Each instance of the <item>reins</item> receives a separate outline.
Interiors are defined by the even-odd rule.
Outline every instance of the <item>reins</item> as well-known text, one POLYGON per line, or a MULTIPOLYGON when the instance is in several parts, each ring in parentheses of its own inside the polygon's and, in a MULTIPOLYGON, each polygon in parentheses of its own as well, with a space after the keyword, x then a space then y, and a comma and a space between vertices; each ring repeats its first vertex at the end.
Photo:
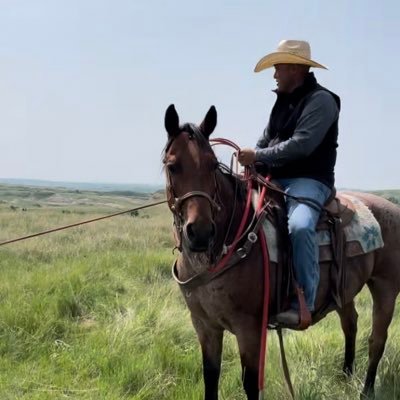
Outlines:
POLYGON ((261 176, 260 174, 254 174, 254 178, 256 182, 260 184, 261 186, 266 187, 275 192, 280 194, 285 197, 293 199, 301 203, 303 203, 307 205, 317 211, 320 212, 323 210, 323 206, 320 204, 315 200, 311 198, 300 196, 296 196, 289 194, 284 191, 280 189, 275 185, 272 184, 261 176))

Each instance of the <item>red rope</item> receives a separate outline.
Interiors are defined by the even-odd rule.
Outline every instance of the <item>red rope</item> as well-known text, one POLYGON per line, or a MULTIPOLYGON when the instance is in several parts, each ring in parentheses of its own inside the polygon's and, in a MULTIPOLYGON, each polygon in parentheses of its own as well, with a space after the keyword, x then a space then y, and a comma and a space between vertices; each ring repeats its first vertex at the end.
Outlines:
POLYGON ((268 250, 266 242, 266 238, 263 229, 260 229, 259 235, 261 243, 264 265, 264 290, 263 313, 261 329, 261 341, 260 345, 259 368, 259 372, 258 383, 259 393, 262 393, 264 386, 264 375, 266 360, 267 338, 267 328, 269 312, 270 283, 269 278, 269 273, 270 267, 268 250))
POLYGON ((238 151, 240 151, 240 147, 236 144, 230 140, 229 139, 221 138, 215 138, 213 139, 209 139, 210 143, 219 144, 221 144, 229 146, 233 148, 238 151))
POLYGON ((224 268, 227 262, 230 258, 235 250, 236 245, 244 230, 247 221, 251 206, 251 187, 252 183, 251 180, 248 180, 247 185, 247 198, 246 203, 245 210, 243 214, 242 219, 234 239, 227 253, 220 261, 216 266, 210 269, 210 272, 216 272, 224 268))
MULTIPOLYGON (((259 396, 261 399, 264 387, 264 380, 266 359, 267 339, 267 328, 269 312, 270 283, 269 279, 270 261, 266 238, 262 227, 259 231, 259 237, 262 253, 264 272, 264 282, 263 305, 260 343, 259 366, 258 384, 259 396)), ((247 179, 247 196, 246 207, 238 230, 234 240, 228 252, 218 265, 209 271, 214 272, 223 268, 233 253, 237 241, 241 235, 248 217, 251 204, 251 196, 252 184, 250 168, 246 167, 244 179, 247 179)), ((234 148, 236 151, 240 152, 240 147, 228 139, 217 138, 209 141, 218 144, 224 144, 234 148)), ((257 206, 256 210, 257 214, 261 212, 266 192, 266 186, 263 186, 257 206)), ((269 177, 266 177, 266 181, 269 181, 269 177)))
MULTIPOLYGON (((262 394, 264 387, 264 381, 266 357, 267 339, 267 329, 269 310, 270 284, 269 276, 270 262, 266 238, 262 227, 259 231, 259 235, 262 252, 264 269, 264 286, 263 307, 263 311, 261 329, 260 347, 259 364, 259 371, 258 382, 259 394, 262 394)), ((261 212, 266 192, 266 186, 263 186, 257 207, 257 213, 261 212)), ((269 177, 266 177, 266 181, 269 181, 269 177)))
MULTIPOLYGON (((229 249, 227 254, 223 257, 217 265, 209 270, 209 271, 213 273, 223 269, 235 250, 235 247, 244 230, 247 221, 251 206, 251 193, 252 183, 250 179, 248 179, 250 175, 250 169, 247 167, 245 167, 245 178, 249 180, 247 180, 247 197, 245 209, 238 229, 234 239, 229 249)), ((220 144, 229 146, 233 148, 237 151, 240 152, 240 147, 229 139, 221 138, 216 138, 214 139, 210 139, 210 142, 216 144, 216 145, 220 144)))

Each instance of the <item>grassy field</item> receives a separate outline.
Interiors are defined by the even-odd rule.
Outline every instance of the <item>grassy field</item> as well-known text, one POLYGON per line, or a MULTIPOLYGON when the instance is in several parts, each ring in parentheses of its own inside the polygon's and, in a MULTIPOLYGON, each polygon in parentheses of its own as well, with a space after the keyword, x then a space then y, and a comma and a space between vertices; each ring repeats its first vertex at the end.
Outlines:
MULTIPOLYGON (((126 215, 23 242, 0 247, 0 399, 116 399, 169 399, 180 400, 201 399, 203 387, 199 346, 186 309, 177 287, 170 277, 170 267, 174 257, 172 253, 171 217, 165 205, 142 211, 137 215, 126 215)), ((285 336, 287 354, 298 399, 357 399, 365 376, 368 355, 367 342, 370 329, 371 299, 366 290, 358 297, 357 306, 360 315, 355 377, 348 381, 342 376, 343 340, 338 318, 332 314, 319 324, 302 333, 287 332, 285 336)), ((0 241, 129 208, 153 199, 149 195, 133 196, 129 193, 109 193, 33 188, 0 185, 0 241)), ((377 381, 377 399, 400 399, 400 308, 398 303, 390 330, 386 351, 380 365, 377 381)), ((221 399, 237 400, 245 398, 241 388, 239 359, 235 339, 226 333, 220 389, 221 399)), ((277 336, 270 332, 265 397, 269 399, 289 399, 280 367, 277 336)), ((387 197, 400 198, 398 192, 383 193, 387 197)))

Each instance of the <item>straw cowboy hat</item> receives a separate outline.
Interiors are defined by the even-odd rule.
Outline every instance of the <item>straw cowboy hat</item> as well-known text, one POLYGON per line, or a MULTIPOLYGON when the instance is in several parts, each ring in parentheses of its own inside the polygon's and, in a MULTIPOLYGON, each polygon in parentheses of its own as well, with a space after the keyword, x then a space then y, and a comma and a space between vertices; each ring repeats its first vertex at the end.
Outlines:
POLYGON ((279 44, 276 52, 271 53, 263 57, 256 65, 254 71, 258 72, 271 67, 277 64, 300 64, 318 68, 328 69, 327 67, 312 60, 311 57, 311 51, 309 43, 307 41, 289 40, 282 40, 279 44))

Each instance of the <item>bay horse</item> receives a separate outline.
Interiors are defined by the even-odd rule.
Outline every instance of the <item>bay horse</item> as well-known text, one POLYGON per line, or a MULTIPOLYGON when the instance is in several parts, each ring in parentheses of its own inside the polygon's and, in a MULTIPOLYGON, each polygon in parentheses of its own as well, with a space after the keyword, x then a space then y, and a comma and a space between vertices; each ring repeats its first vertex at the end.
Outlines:
MULTIPOLYGON (((165 115, 165 127, 169 138, 163 153, 163 161, 167 180, 166 191, 169 205, 174 217, 175 228, 180 254, 176 263, 176 273, 179 280, 185 281, 214 265, 222 253, 226 245, 232 243, 243 213, 245 200, 243 182, 234 175, 223 171, 209 142, 209 137, 214 130, 217 122, 216 107, 211 107, 200 125, 190 124, 179 125, 179 118, 174 106, 170 104, 165 115)), ((182 289, 202 351, 205 400, 217 400, 224 329, 235 335, 238 343, 242 368, 244 389, 249 400, 258 400, 258 377, 260 342, 260 332, 267 327, 262 326, 263 282, 263 264, 259 239, 254 244, 250 253, 235 266, 216 278, 188 292, 182 289)), ((355 196, 368 206, 380 225, 385 247, 369 253, 347 259, 347 272, 345 298, 349 300, 341 309, 337 308, 345 338, 345 349, 343 371, 350 376, 353 371, 358 316, 355 308, 354 299, 364 285, 368 286, 373 298, 372 329, 369 339, 369 364, 361 397, 373 397, 377 368, 385 347, 388 328, 393 316, 396 298, 400 290, 400 208, 385 199, 370 194, 354 192, 355 196)), ((320 263, 320 281, 316 302, 316 309, 325 301, 330 291, 329 267, 320 263)), ((274 275, 270 274, 270 293, 269 306, 272 310, 276 301, 276 289, 273 281, 274 275)))

